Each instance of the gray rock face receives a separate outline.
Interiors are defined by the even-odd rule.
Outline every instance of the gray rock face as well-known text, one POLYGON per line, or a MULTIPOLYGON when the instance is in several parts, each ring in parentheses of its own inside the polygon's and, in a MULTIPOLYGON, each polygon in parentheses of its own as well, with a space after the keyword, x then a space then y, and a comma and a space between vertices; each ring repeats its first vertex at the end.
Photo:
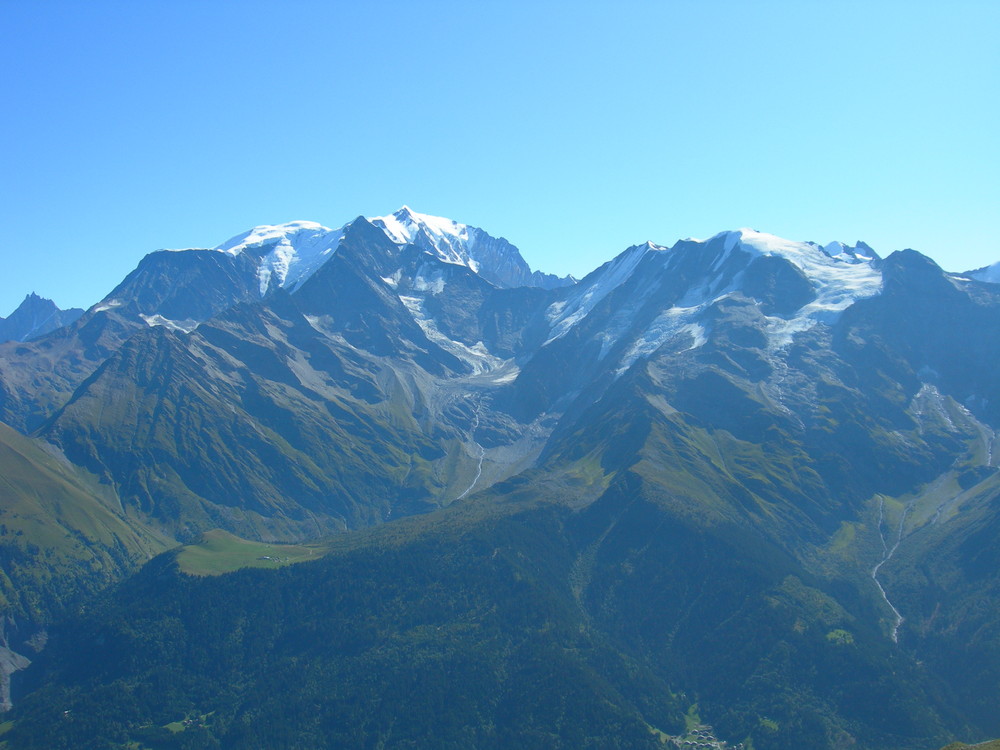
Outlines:
POLYGON ((479 266, 479 275, 500 287, 518 287, 527 286, 551 289, 572 285, 575 280, 571 277, 561 277, 539 271, 532 271, 521 255, 520 251, 505 239, 493 237, 483 230, 477 228, 470 232, 471 255, 479 266))
POLYGON ((30 293, 13 313, 5 319, 0 319, 0 342, 7 341, 25 342, 37 338, 57 329, 70 324, 80 317, 84 311, 78 308, 60 310, 51 300, 40 297, 34 293, 30 293))
POLYGON ((32 662, 24 656, 13 651, 5 646, 0 646, 0 712, 8 711, 13 705, 11 699, 11 675, 16 672, 27 668, 32 662))
POLYGON ((11 677, 14 673, 28 668, 31 664, 31 659, 18 651, 26 651, 33 654, 40 652, 46 644, 47 633, 44 629, 28 627, 28 633, 22 632, 25 628, 19 628, 16 620, 8 616, 0 617, 0 713, 8 711, 13 707, 11 696, 11 677))

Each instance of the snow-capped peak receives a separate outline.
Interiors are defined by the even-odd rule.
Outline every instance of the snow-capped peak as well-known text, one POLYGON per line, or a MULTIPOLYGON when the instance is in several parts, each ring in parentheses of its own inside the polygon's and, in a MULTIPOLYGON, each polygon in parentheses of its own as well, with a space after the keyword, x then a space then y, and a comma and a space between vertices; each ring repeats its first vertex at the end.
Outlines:
POLYGON ((399 210, 388 216, 370 219, 373 223, 378 222, 385 224, 385 230, 390 237, 400 243, 412 241, 419 229, 424 228, 433 235, 461 238, 467 237, 469 232, 469 226, 450 219, 415 212, 408 206, 404 205, 399 210))
POLYGON ((611 318, 616 323, 602 333, 602 352, 610 351, 615 342, 632 330, 636 309, 654 303, 662 288, 654 277, 687 279, 690 286, 662 311, 636 339, 620 363, 620 373, 639 357, 648 354, 679 333, 689 334, 696 347, 706 340, 701 314, 721 298, 744 290, 745 273, 758 257, 778 256, 800 271, 812 289, 813 299, 789 314, 767 316, 770 347, 777 350, 791 342, 794 335, 820 323, 830 323, 855 301, 878 294, 883 283, 875 252, 862 243, 853 248, 836 242, 824 247, 814 243, 790 241, 771 234, 745 228, 719 233, 706 240, 681 240, 669 249, 649 243, 632 247, 584 279, 566 299, 553 303, 547 311, 551 327, 549 342, 561 337, 584 319, 616 289, 628 283, 630 291, 611 318), (699 256, 705 258, 702 266, 692 260, 699 256), (645 257, 651 262, 639 268, 645 257), (654 252, 660 259, 652 263, 654 252), (636 278, 637 272, 649 278, 636 278))
POLYGON ((503 238, 494 237, 481 229, 445 218, 415 212, 406 205, 391 215, 369 219, 371 223, 379 227, 397 244, 413 244, 444 262, 466 266, 491 283, 503 287, 534 286, 549 288, 569 285, 575 281, 571 278, 561 278, 531 270, 516 247, 503 238))
POLYGON ((869 266, 879 258, 876 252, 865 243, 859 241, 857 245, 852 247, 838 241, 831 242, 823 246, 813 242, 801 242, 789 240, 770 234, 747 228, 719 233, 709 240, 723 239, 725 252, 729 253, 737 244, 743 251, 753 255, 780 256, 791 262, 811 278, 816 270, 822 274, 824 269, 839 268, 845 265, 862 265, 869 266))
POLYGON ((274 225, 260 225, 231 238, 213 249, 233 255, 237 255, 245 251, 257 249, 270 244, 303 236, 312 236, 329 233, 331 230, 315 222, 300 220, 274 225))
MULTIPOLYGON (((415 212, 406 205, 393 214, 367 219, 378 227, 397 245, 415 245, 443 262, 465 266, 492 283, 503 287, 526 286, 554 287, 572 283, 572 278, 562 279, 538 272, 533 273, 516 248, 503 238, 495 238, 480 229, 445 218, 415 212)), ((272 225, 261 225, 233 237, 212 249, 232 255, 247 254, 257 259, 260 294, 265 295, 269 289, 279 286, 294 291, 336 252, 344 236, 347 226, 331 229, 315 222, 302 220, 272 225)))
POLYGON ((426 250, 434 252, 441 261, 467 266, 478 272, 479 264, 474 258, 472 252, 478 238, 479 230, 446 218, 418 213, 404 205, 401 209, 387 216, 370 218, 369 221, 380 228, 397 244, 416 244, 426 250))
POLYGON ((809 281, 817 297, 789 319, 775 319, 771 334, 772 345, 782 346, 790 342, 795 333, 808 329, 818 322, 830 322, 855 301, 878 294, 882 285, 882 276, 876 265, 879 256, 868 246, 860 242, 855 248, 836 241, 823 246, 811 242, 796 242, 751 229, 743 229, 722 233, 715 237, 724 237, 726 254, 738 247, 741 251, 755 255, 782 257, 800 270, 809 281))
POLYGON ((343 236, 343 229, 330 229, 312 221, 294 221, 276 225, 261 225, 234 237, 213 249, 234 255, 247 252, 260 258, 258 277, 262 297, 272 285, 294 290, 335 252, 343 236))

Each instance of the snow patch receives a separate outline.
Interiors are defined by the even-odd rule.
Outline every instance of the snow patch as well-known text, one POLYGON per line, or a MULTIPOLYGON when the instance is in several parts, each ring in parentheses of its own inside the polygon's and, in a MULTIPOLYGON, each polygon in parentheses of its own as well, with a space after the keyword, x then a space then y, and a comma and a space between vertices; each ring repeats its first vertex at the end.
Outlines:
POLYGON ((707 343, 707 333, 705 328, 702 324, 694 322, 683 326, 679 329, 679 333, 686 333, 691 337, 692 343, 688 348, 689 350, 699 348, 707 343))
POLYGON ((865 246, 866 255, 845 251, 843 243, 830 243, 825 248, 809 242, 797 242, 749 229, 728 233, 727 243, 732 235, 739 235, 739 247, 750 254, 782 257, 801 270, 809 280, 817 298, 804 306, 792 318, 768 317, 768 334, 772 350, 788 347, 795 335, 811 328, 818 323, 833 323, 845 309, 858 300, 876 296, 882 289, 882 274, 873 266, 874 252, 865 246), (841 250, 834 256, 829 254, 826 248, 837 249, 841 250))
POLYGON ((295 221, 277 225, 261 225, 232 238, 213 249, 232 255, 247 253, 259 257, 258 277, 260 293, 262 297, 269 289, 280 286, 293 292, 335 252, 344 236, 344 228, 330 229, 311 221, 295 221))
POLYGON ((94 313, 101 312, 116 308, 122 306, 123 302, 121 300, 109 299, 91 309, 94 313))
POLYGON ((405 295, 398 296, 423 331, 427 338, 471 367, 475 375, 490 372, 505 364, 506 361, 491 354, 481 340, 472 346, 451 339, 439 330, 435 322, 427 313, 423 305, 423 299, 420 297, 405 295))
POLYGON ((428 292, 435 295, 443 294, 446 284, 442 274, 438 273, 429 278, 424 276, 419 272, 413 281, 413 290, 421 292, 428 292))
POLYGON ((496 385, 500 385, 512 382, 517 378, 520 373, 520 369, 513 361, 509 361, 504 365, 491 372, 490 382, 496 385))
POLYGON ((582 320, 610 293, 627 280, 641 260, 649 253, 664 251, 663 247, 647 244, 631 247, 597 272, 596 278, 588 285, 579 284, 567 300, 554 303, 547 308, 546 315, 551 327, 547 344, 563 336, 574 326, 582 320))
POLYGON ((670 341, 680 336, 690 336, 691 344, 685 348, 689 350, 701 347, 707 342, 707 331, 704 325, 696 320, 702 311, 716 300, 705 300, 701 304, 687 307, 677 306, 669 308, 658 315, 644 332, 632 345, 622 358, 615 372, 616 376, 620 376, 634 364, 636 360, 648 356, 670 341))
POLYGON ((158 314, 148 316, 140 313, 140 317, 146 322, 149 327, 161 326, 174 331, 179 331, 185 333, 189 333, 197 328, 199 323, 192 319, 188 319, 181 321, 175 321, 158 314))
MULTIPOLYGON (((728 277, 720 273, 738 253, 743 255, 743 269, 755 258, 763 256, 779 256, 795 266, 808 278, 816 297, 789 317, 767 316, 768 349, 772 352, 788 346, 797 334, 808 330, 818 323, 831 323, 855 301, 879 294, 883 278, 872 262, 878 257, 871 249, 859 242, 859 248, 851 248, 841 243, 831 243, 823 247, 813 243, 792 241, 750 229, 719 233, 706 241, 683 241, 668 252, 668 263, 661 272, 670 274, 669 261, 674 252, 691 252, 690 243, 722 245, 705 276, 693 281, 681 299, 658 315, 634 341, 616 366, 616 374, 621 375, 638 359, 649 355, 678 337, 689 337, 691 349, 706 344, 708 332, 701 316, 709 307, 742 288, 744 274, 742 270, 728 277)), ((634 272, 637 259, 620 256, 615 267, 608 269, 597 282, 565 302, 550 306, 548 313, 556 325, 550 340, 560 336, 586 314, 612 288, 634 272)), ((644 304, 644 300, 631 300, 614 314, 602 337, 600 356, 605 356, 622 336, 628 333, 635 311, 644 304)))

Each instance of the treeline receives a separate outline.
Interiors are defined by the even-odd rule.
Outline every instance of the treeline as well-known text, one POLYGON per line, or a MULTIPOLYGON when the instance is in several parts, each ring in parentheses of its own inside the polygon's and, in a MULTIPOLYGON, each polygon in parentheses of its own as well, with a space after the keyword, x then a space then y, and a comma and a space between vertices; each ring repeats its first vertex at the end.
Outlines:
POLYGON ((215 578, 186 577, 166 554, 53 630, 49 647, 27 674, 6 740, 10 750, 25 748, 568 748, 660 748, 652 729, 677 734, 688 706, 697 700, 703 719, 730 743, 750 740, 756 750, 851 747, 873 750, 938 748, 966 726, 928 677, 877 628, 878 619, 846 588, 832 594, 789 556, 738 526, 706 528, 671 516, 635 482, 580 511, 547 505, 497 507, 463 518, 461 509, 359 533, 321 560, 274 570, 247 569, 215 578))
POLYGON ((659 746, 628 695, 656 686, 662 698, 656 718, 666 727, 679 726, 681 708, 662 683, 591 633, 565 582, 568 557, 556 526, 506 518, 462 535, 414 540, 403 547, 365 549, 277 571, 246 570, 216 578, 191 578, 178 573, 169 555, 151 562, 140 574, 91 605, 70 625, 53 631, 48 649, 23 686, 31 692, 16 710, 14 728, 4 738, 10 748, 117 748, 133 741, 150 748, 354 748, 638 748, 659 746), (170 722, 206 715, 178 733, 163 729, 170 722))

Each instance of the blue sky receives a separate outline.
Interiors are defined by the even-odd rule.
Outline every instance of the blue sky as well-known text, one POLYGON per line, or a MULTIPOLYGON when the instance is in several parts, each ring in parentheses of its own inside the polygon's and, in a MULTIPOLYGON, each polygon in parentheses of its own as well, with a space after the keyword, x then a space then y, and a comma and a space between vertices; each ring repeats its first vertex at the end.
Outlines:
POLYGON ((475 225, 518 244, 532 268, 581 276, 628 246, 648 239, 663 244, 746 225, 796 240, 865 240, 883 254, 913 246, 954 271, 1000 261, 995 225, 1000 217, 1000 44, 1000 2, 722 2, 363 2, 72 2, 0 0, 0 218, 3 228, 0 315, 7 315, 29 290, 53 298, 61 306, 90 306, 108 292, 146 253, 162 247, 213 246, 254 225, 306 218, 336 227, 360 215, 382 215, 404 205, 475 225))

